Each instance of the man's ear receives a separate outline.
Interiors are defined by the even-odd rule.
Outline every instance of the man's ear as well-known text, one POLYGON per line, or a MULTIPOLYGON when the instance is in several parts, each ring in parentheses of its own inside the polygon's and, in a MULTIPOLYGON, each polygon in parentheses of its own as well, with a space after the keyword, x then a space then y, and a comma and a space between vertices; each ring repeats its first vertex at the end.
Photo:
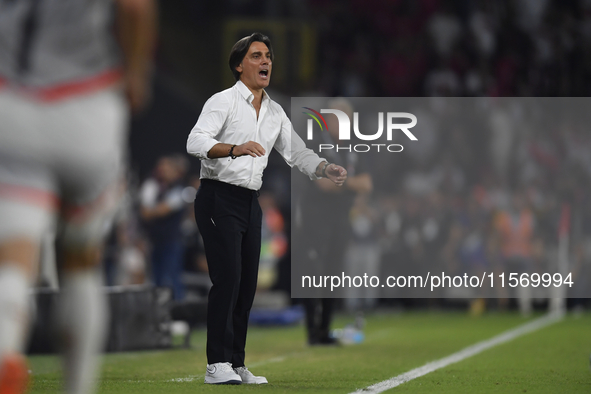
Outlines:
POLYGON ((235 69, 240 73, 242 73, 243 69, 242 63, 240 63, 235 69))

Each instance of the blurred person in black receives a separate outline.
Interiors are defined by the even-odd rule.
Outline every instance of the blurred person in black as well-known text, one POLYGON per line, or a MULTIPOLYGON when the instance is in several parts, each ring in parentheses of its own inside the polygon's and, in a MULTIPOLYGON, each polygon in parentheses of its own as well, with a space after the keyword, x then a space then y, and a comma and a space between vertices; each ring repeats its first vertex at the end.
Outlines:
POLYGON ((188 164, 187 158, 178 154, 160 158, 155 168, 154 175, 146 180, 140 189, 140 214, 146 225, 151 246, 151 256, 152 278, 156 286, 168 286, 172 288, 175 300, 180 300, 184 298, 184 287, 181 281, 181 275, 183 267, 184 248, 182 240, 181 228, 186 210, 186 203, 183 198, 184 180, 188 164))
POLYGON ((0 1, 0 147, 0 393, 24 393, 29 371, 22 356, 29 319, 28 291, 36 276, 40 241, 44 234, 57 229, 60 268, 62 272, 59 310, 57 314, 59 337, 63 339, 65 388, 68 393, 92 393, 99 365, 97 355, 102 349, 108 314, 99 267, 104 237, 121 192, 128 112, 142 109, 147 101, 150 65, 156 26, 156 4, 150 0, 82 0, 65 2, 58 0, 20 0, 16 1, 0 1))
POLYGON ((294 131, 291 123, 281 106, 272 100, 264 89, 268 86, 272 72, 273 52, 269 38, 259 33, 255 33, 238 41, 231 50, 229 62, 230 68, 237 82, 234 86, 216 94, 207 101, 195 126, 188 137, 187 152, 201 159, 201 184, 195 200, 196 221, 203 238, 210 278, 213 284, 208 299, 207 334, 207 364, 205 384, 267 384, 267 378, 254 376, 244 365, 248 319, 256 289, 261 243, 262 212, 258 200, 263 175, 271 149, 275 148, 290 166, 295 166, 311 179, 327 178, 337 185, 342 185, 347 175, 346 170, 321 158, 308 148, 294 131))
MULTIPOLYGON (((326 151, 330 161, 342 163, 347 171, 348 177, 343 187, 338 187, 325 179, 319 179, 304 189, 299 205, 301 220, 295 229, 300 233, 295 236, 302 240, 304 247, 295 252, 298 259, 306 259, 311 267, 314 263, 322 272, 318 272, 319 275, 330 274, 325 270, 331 270, 332 275, 340 274, 343 268, 344 258, 351 235, 350 210, 357 195, 370 193, 373 188, 373 182, 362 153, 350 152, 346 150, 337 151, 333 149, 326 151)), ((304 302, 306 313, 306 325, 309 345, 335 344, 336 340, 329 335, 335 301, 331 298, 306 298, 304 302)), ((316 133, 312 144, 324 143, 336 146, 338 142, 339 128, 336 116, 326 116, 328 133, 316 133)), ((341 110, 353 120, 353 108, 350 102, 342 97, 328 102, 329 108, 341 110)))

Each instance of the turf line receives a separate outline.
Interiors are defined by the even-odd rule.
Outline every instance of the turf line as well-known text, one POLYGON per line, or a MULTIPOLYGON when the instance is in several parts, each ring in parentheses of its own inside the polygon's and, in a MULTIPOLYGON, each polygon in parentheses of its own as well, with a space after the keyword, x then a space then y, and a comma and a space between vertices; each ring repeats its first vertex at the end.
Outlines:
POLYGON ((350 394, 375 394, 380 393, 422 376, 463 360, 473 356, 498 345, 508 342, 518 337, 535 331, 562 320, 564 317, 564 313, 550 313, 539 318, 510 330, 484 341, 479 342, 441 359, 430 362, 420 367, 378 383, 356 391, 350 394))

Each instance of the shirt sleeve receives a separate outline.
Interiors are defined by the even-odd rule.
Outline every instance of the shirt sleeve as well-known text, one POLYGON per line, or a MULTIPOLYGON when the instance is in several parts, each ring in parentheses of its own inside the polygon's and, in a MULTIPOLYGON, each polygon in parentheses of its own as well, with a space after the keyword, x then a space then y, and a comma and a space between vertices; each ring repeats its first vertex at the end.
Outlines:
POLYGON ((213 146, 220 142, 216 138, 221 132, 230 109, 230 104, 227 97, 223 94, 216 94, 209 99, 205 104, 201 113, 195 125, 188 136, 187 145, 187 152, 192 155, 197 157, 202 160, 208 159, 207 154, 213 146))
POLYGON ((166 194, 164 201, 170 209, 175 211, 180 209, 184 207, 185 203, 182 197, 183 187, 175 187, 166 194))
POLYGON ((282 121, 281 122, 281 130, 275 143, 274 147, 281 155, 290 167, 295 166, 312 180, 320 179, 315 174, 318 165, 326 159, 321 158, 313 151, 307 147, 302 139, 294 130, 291 122, 283 110, 281 110, 282 121))
POLYGON ((158 193, 158 186, 157 182, 150 178, 144 182, 140 190, 139 195, 139 201, 141 206, 150 208, 155 206, 156 204, 158 193))

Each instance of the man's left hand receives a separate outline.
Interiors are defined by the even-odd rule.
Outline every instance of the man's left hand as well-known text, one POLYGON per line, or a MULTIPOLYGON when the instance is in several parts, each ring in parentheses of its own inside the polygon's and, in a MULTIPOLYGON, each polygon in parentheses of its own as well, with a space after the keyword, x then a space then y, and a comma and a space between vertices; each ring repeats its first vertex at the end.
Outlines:
POLYGON ((328 179, 329 179, 333 182, 338 186, 342 186, 347 178, 347 173, 346 169, 338 165, 334 164, 329 164, 326 168, 325 172, 328 179))

